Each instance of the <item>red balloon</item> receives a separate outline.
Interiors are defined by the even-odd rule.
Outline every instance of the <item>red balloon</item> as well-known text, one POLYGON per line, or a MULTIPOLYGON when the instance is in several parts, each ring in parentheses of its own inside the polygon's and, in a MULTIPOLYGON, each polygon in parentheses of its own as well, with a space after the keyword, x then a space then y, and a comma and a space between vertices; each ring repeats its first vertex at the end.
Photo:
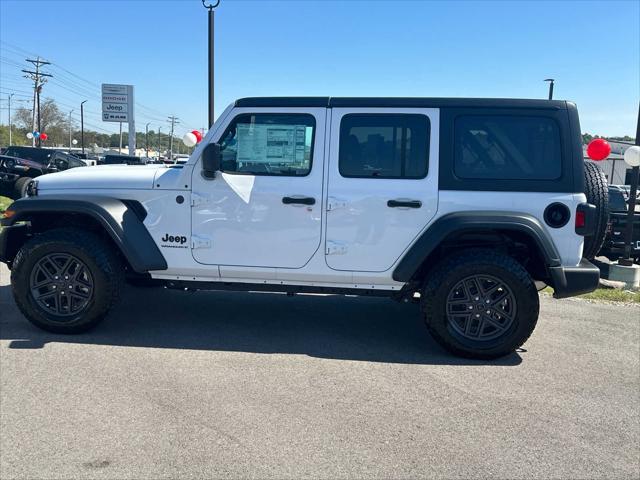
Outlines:
POLYGON ((606 140, 601 138, 598 138, 591 141, 588 145, 587 150, 587 154, 589 158, 595 161, 599 161, 603 160, 607 158, 611 152, 611 146, 606 140))
POLYGON ((48 137, 49 136, 45 133, 41 133, 40 135, 40 139, 43 141, 46 141, 48 137))
POLYGON ((203 137, 201 132, 198 130, 194 130, 190 133, 193 133, 195 136, 197 140, 197 143, 201 142, 203 137))

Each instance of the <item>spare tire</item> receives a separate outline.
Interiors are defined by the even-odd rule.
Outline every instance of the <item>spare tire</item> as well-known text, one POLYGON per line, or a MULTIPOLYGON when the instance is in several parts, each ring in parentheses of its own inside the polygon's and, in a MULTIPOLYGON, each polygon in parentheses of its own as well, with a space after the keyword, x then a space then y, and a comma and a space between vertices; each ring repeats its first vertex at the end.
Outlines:
POLYGON ((587 161, 584 164, 585 181, 584 190, 588 203, 596 206, 596 223, 593 235, 585 237, 584 246, 583 257, 589 260, 593 259, 598 253, 602 247, 604 242, 609 217, 608 194, 608 183, 605 175, 597 164, 587 161))

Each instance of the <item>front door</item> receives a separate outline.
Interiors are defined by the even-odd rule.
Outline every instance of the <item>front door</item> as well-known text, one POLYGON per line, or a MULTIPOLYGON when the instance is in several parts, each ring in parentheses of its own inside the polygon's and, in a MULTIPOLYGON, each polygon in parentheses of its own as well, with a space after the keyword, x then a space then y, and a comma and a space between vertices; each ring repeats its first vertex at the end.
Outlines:
MULTIPOLYGON (((273 109, 236 109, 221 136, 215 140, 222 146, 222 169, 213 180, 203 178, 200 173, 201 163, 196 164, 192 179, 192 251, 194 259, 199 263, 225 266, 301 268, 308 262, 320 246, 321 232, 322 187, 326 109, 277 108, 273 109)), ((234 269, 221 268, 222 276, 234 269)))
POLYGON ((389 109, 334 108, 332 112, 329 169, 326 240, 325 252, 327 265, 334 270, 381 272, 389 270, 407 248, 426 227, 435 215, 438 203, 438 165, 439 109, 389 109))

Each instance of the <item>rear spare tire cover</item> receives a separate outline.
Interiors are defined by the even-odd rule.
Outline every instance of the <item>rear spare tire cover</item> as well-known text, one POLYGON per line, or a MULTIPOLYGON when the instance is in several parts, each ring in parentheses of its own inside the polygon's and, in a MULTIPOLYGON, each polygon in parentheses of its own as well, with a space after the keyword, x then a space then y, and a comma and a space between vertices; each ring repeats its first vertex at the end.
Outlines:
POLYGON ((609 217, 608 198, 608 183, 606 177, 600 167, 594 163, 586 161, 584 165, 585 181, 585 193, 588 203, 596 206, 596 223, 593 235, 585 237, 583 257, 590 260, 596 256, 602 247, 605 237, 609 217))

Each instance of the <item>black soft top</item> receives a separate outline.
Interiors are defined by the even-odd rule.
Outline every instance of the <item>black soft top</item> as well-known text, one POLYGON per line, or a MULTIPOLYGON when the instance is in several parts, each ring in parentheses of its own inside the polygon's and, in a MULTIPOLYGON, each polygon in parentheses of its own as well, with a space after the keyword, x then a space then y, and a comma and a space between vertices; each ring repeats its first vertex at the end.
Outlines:
POLYGON ((522 108, 559 110, 567 108, 567 102, 563 100, 488 98, 443 98, 421 97, 249 97, 236 100, 235 107, 324 107, 328 108, 336 107, 421 108, 467 108, 471 107, 486 108, 522 108))

